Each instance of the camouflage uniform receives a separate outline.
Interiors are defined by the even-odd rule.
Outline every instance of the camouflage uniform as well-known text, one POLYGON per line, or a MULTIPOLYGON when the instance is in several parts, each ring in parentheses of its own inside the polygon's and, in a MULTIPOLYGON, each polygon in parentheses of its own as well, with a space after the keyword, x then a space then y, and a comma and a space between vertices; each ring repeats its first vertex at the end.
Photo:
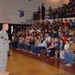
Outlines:
POLYGON ((8 36, 7 32, 3 30, 1 30, 0 33, 0 72, 2 72, 6 70, 7 62, 7 53, 9 49, 8 36))

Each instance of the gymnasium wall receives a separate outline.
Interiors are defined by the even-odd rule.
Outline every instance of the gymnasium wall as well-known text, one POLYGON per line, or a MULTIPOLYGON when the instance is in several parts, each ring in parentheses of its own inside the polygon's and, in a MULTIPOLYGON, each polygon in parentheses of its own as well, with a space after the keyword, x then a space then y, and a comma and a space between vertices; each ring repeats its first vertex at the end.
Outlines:
POLYGON ((42 3, 44 3, 47 10, 50 5, 52 8, 57 8, 57 6, 62 6, 64 2, 65 3, 69 2, 67 1, 69 0, 30 0, 32 1, 26 0, 0 0, 0 23, 7 22, 7 19, 9 23, 20 24, 22 22, 26 22, 26 20, 31 20, 33 16, 33 12, 37 11, 39 5, 40 7, 42 3), (19 14, 18 10, 24 10, 25 12, 25 16, 21 18, 20 19, 19 14))

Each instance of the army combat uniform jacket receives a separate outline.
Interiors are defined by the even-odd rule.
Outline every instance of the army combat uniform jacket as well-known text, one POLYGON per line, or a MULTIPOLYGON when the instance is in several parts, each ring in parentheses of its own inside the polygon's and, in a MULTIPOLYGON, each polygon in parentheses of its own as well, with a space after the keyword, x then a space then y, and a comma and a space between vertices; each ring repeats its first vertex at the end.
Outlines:
POLYGON ((2 72, 6 70, 7 62, 7 53, 9 49, 8 36, 7 32, 3 30, 1 30, 0 33, 0 72, 2 72))

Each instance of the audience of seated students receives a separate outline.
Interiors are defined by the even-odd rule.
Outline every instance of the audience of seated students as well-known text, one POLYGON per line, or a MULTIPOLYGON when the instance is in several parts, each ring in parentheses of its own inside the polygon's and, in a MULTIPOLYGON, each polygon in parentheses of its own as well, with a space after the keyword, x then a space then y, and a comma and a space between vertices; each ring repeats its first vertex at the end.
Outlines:
MULTIPOLYGON (((45 20, 45 15, 46 17, 45 12, 47 11, 48 13, 47 12, 48 15, 46 16, 49 16, 49 19, 62 18, 75 17, 75 0, 69 0, 68 4, 63 4, 63 6, 62 7, 58 6, 57 8, 53 9, 52 8, 50 5, 48 10, 46 10, 45 9, 44 4, 43 2, 41 8, 42 10, 38 12, 37 11, 38 16, 37 17, 39 17, 39 15, 43 15, 42 16, 42 20, 45 20), (38 13, 40 12, 40 14, 38 13)), ((36 19, 40 20, 38 18, 36 19)))
MULTIPOLYGON (((54 19, 52 18, 58 18, 71 17, 75 17, 75 0, 69 0, 68 6, 67 4, 63 4, 63 7, 58 6, 58 8, 53 11, 53 10, 50 6, 49 9, 49 19, 52 19, 54 20, 51 22, 48 21, 44 22, 44 21, 42 23, 38 21, 36 24, 29 26, 26 27, 26 29, 21 29, 17 32, 14 32, 13 36, 12 37, 12 43, 13 47, 19 49, 17 50, 22 50, 26 52, 27 51, 32 53, 32 54, 40 56, 44 49, 46 51, 43 53, 46 53, 48 57, 49 56, 51 58, 56 58, 60 57, 61 60, 65 62, 64 63, 67 65, 65 66, 72 66, 74 62, 75 58, 75 18, 74 20, 70 19, 69 22, 67 19, 63 20, 64 19, 54 19), (61 56, 58 56, 58 52, 59 54, 61 56)), ((42 12, 44 14, 42 14, 42 19, 44 20, 45 18, 45 16, 44 17, 43 15, 45 15, 45 8, 44 9, 44 13, 42 12)), ((39 20, 40 20, 39 16, 38 19, 39 20)))
MULTIPOLYGON (((15 35, 16 33, 13 34, 13 39, 12 44, 13 42, 13 48, 16 43, 15 42, 16 38, 17 40, 18 45, 17 46, 19 50, 23 49, 23 51, 27 51, 32 53, 32 54, 40 56, 43 51, 44 50, 48 57, 49 56, 51 58, 56 58, 60 57, 61 60, 65 60, 63 61, 67 64, 74 65, 73 64, 75 57, 75 56, 74 52, 75 48, 74 46, 71 53, 70 50, 71 52, 71 48, 69 48, 73 45, 70 45, 72 40, 75 45, 75 26, 74 22, 75 24, 75 19, 73 20, 67 20, 66 24, 67 24, 66 26, 64 21, 66 21, 66 18, 65 20, 61 19, 59 19, 55 20, 57 19, 53 20, 54 21, 49 23, 48 21, 46 22, 37 22, 36 24, 26 27, 26 29, 21 30, 17 32, 17 35, 15 35), (66 60, 69 59, 67 60, 72 60, 72 64, 68 63, 70 62, 66 60), (72 56, 73 59, 68 58, 68 56, 72 56), (58 56, 58 52, 59 54, 61 56, 58 56), (71 22, 71 26, 70 24, 71 22)), ((66 65, 68 66, 70 65, 66 65)))

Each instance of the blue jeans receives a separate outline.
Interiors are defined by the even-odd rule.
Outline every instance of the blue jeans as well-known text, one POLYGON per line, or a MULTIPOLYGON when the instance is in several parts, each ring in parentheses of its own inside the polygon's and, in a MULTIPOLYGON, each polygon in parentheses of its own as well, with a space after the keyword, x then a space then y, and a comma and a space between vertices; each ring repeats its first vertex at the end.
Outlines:
POLYGON ((75 58, 75 54, 71 54, 70 52, 65 52, 64 55, 65 55, 64 59, 66 64, 68 64, 73 65, 75 58))
POLYGON ((43 47, 40 46, 36 48, 36 53, 39 54, 40 54, 42 50, 46 49, 47 48, 43 47))
POLYGON ((68 64, 69 64, 73 65, 75 58, 75 54, 71 54, 71 58, 69 59, 71 59, 68 64))
POLYGON ((36 53, 36 46, 32 45, 31 46, 31 51, 34 53, 36 53))
POLYGON ((23 44, 22 43, 18 43, 18 48, 20 48, 18 49, 23 48, 23 44))
POLYGON ((28 50, 28 45, 27 44, 23 44, 23 46, 24 50, 28 50))
POLYGON ((65 63, 68 63, 68 61, 70 58, 70 53, 68 52, 64 52, 64 59, 65 63))

